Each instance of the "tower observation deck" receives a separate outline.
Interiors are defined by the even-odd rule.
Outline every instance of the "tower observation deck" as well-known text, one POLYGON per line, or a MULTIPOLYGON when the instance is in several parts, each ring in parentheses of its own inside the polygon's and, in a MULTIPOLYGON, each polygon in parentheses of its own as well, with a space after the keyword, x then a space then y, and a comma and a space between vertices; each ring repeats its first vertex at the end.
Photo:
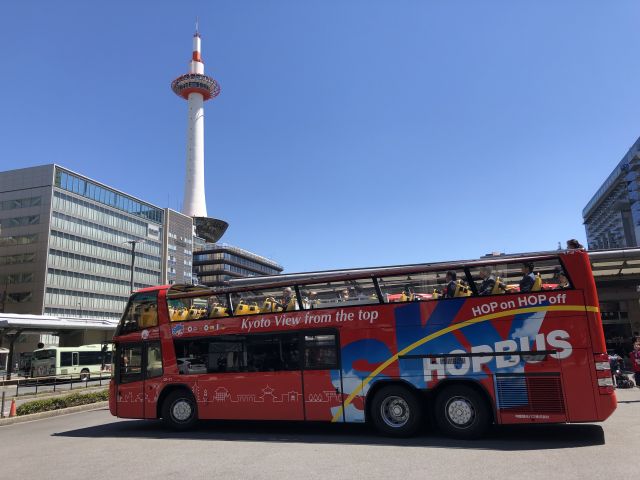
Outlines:
POLYGON ((188 118, 187 141, 186 170, 182 213, 194 218, 197 234, 208 241, 213 242, 217 241, 225 232, 228 224, 224 221, 208 217, 207 212, 205 192, 204 161, 204 102, 218 96, 220 92, 220 87, 216 80, 204 74, 204 64, 201 57, 201 39, 200 35, 196 29, 193 39, 193 49, 189 72, 176 78, 171 85, 172 90, 179 96, 188 101, 188 118))

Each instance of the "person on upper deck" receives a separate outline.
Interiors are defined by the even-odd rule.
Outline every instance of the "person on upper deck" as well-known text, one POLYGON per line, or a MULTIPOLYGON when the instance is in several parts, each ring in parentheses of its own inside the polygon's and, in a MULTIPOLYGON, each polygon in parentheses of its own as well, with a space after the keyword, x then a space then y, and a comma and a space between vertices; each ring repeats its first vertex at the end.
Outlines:
POLYGON ((292 310, 297 310, 299 309, 297 300, 295 299, 295 295, 291 287, 285 287, 282 291, 282 300, 278 303, 281 308, 285 311, 292 310))
POLYGON ((455 271, 450 270, 446 272, 445 279, 447 283, 443 294, 444 298, 453 298, 455 294, 457 284, 456 279, 457 276, 455 271))
POLYGON ((557 286, 553 289, 555 290, 559 290, 569 288, 570 286, 568 279, 565 273, 561 270, 559 271, 558 271, 556 275, 558 282, 557 286))
POLYGON ((534 272, 533 274, 534 267, 533 263, 527 262, 522 265, 522 269, 523 277, 519 283, 521 293, 527 292, 531 291, 534 285, 536 278, 534 272))
POLYGON ((569 249, 584 249, 584 246, 576 239, 571 239, 566 241, 566 248, 569 249))
POLYGON ((495 277, 489 266, 481 266, 479 272, 482 281, 478 289, 478 295, 488 295, 492 294, 496 281, 495 277))

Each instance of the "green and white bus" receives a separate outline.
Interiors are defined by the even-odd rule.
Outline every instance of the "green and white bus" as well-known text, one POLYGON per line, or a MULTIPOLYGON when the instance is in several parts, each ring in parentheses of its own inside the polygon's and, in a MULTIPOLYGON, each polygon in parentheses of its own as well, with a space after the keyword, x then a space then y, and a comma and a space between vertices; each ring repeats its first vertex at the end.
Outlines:
POLYGON ((111 344, 92 344, 74 347, 62 347, 52 346, 34 350, 31 363, 31 377, 59 376, 64 375, 78 376, 82 380, 87 380, 92 376, 99 377, 110 373, 111 365, 112 348, 111 344))

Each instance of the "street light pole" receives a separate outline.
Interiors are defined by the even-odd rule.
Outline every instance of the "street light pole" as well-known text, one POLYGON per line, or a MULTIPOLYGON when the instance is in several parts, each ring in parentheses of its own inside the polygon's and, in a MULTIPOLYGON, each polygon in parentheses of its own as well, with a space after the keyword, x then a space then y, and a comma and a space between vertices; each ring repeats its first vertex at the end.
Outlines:
POLYGON ((129 243, 131 246, 131 257, 130 280, 130 293, 133 293, 134 289, 134 277, 135 255, 135 250, 136 244, 142 242, 138 240, 130 240, 125 243, 129 243))

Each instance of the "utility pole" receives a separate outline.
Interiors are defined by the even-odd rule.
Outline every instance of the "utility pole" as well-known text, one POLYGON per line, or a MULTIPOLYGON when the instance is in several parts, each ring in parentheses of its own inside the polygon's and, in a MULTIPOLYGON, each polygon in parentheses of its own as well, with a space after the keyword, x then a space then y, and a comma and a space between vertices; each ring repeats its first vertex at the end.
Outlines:
POLYGON ((5 306, 7 298, 8 280, 8 275, 5 281, 3 293, 0 294, 0 305, 1 303, 0 313, 5 313, 5 306))
POLYGON ((130 240, 124 243, 126 243, 131 244, 131 257, 130 280, 130 293, 133 293, 134 289, 134 278, 135 256, 135 252, 136 244, 141 243, 141 241, 139 240, 130 240))

